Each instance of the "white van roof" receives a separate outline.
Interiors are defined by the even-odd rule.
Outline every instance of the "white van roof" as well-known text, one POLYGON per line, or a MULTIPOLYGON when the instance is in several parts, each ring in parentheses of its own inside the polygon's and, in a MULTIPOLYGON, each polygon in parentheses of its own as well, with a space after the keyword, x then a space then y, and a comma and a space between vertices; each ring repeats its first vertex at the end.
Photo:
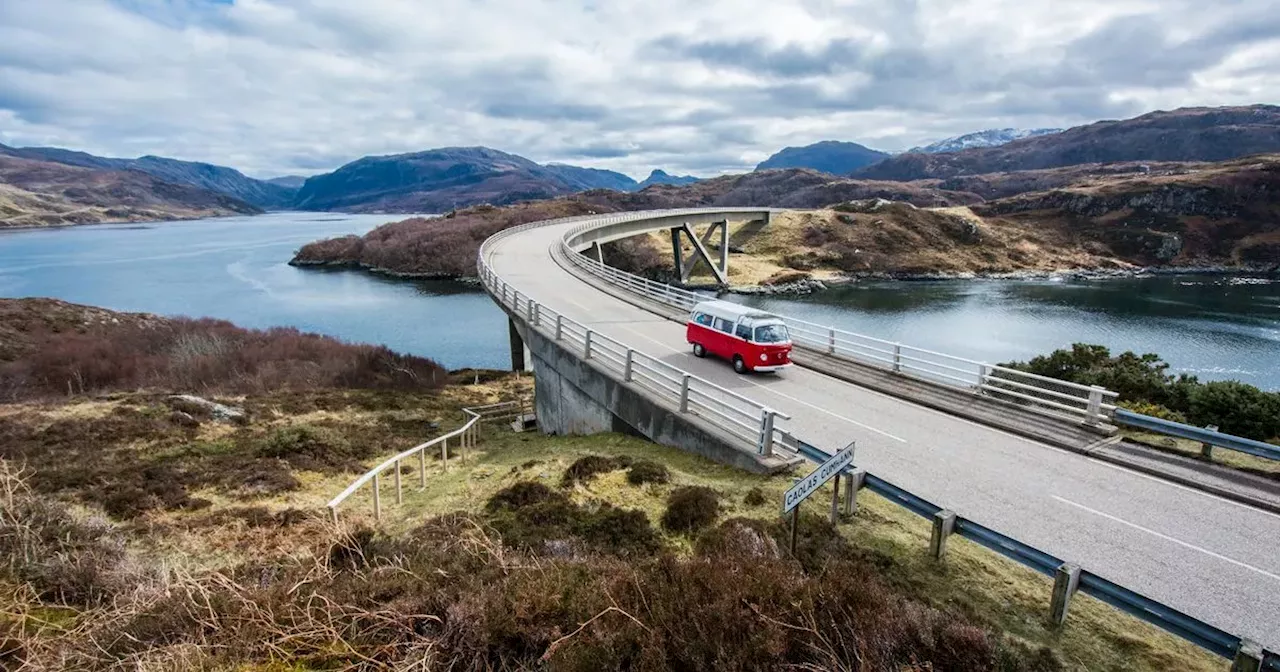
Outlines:
POLYGON ((769 319, 780 320, 777 316, 737 303, 720 300, 710 300, 698 303, 694 308, 692 312, 701 312, 724 318, 732 318, 735 322, 738 318, 745 317, 755 319, 769 319))

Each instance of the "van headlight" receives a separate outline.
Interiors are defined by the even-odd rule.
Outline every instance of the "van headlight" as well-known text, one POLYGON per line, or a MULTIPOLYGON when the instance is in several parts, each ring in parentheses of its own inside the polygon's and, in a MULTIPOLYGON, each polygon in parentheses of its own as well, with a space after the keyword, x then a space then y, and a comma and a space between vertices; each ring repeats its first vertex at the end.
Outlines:
POLYGON ((767 354, 765 353, 761 353, 760 355, 760 359, 763 363, 763 361, 767 361, 767 354))

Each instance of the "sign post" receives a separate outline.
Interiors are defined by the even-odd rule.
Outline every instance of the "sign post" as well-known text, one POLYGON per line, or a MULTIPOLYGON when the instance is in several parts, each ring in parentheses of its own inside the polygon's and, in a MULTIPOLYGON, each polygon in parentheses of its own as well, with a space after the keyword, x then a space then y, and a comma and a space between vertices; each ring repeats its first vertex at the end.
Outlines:
MULTIPOLYGON (((791 527, 790 550, 794 555, 797 539, 799 504, 828 481, 839 476, 840 472, 853 462, 855 445, 852 441, 848 446, 830 458, 805 477, 797 479, 789 490, 785 493, 782 514, 791 513, 791 527)), ((835 497, 839 497, 838 488, 835 497)))

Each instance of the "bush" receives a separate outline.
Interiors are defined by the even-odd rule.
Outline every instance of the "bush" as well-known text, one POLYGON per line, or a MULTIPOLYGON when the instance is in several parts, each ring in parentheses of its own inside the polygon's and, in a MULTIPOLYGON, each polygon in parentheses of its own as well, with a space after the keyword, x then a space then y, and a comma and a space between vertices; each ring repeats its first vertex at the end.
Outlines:
POLYGON ((747 493, 744 498, 744 503, 748 506, 760 506, 767 503, 767 499, 762 489, 757 487, 752 487, 747 493))
POLYGON ((631 465, 631 458, 626 456, 610 457, 595 455, 587 455, 575 461, 564 473, 562 477, 562 485, 567 488, 577 482, 589 480, 598 474, 610 472, 626 468, 631 465))
POLYGON ((1182 413, 1173 411, 1161 405, 1140 401, 1133 402, 1125 401, 1121 401, 1117 405, 1133 412, 1175 422, 1186 423, 1188 418, 1182 413))
POLYGON ((1264 392, 1253 386, 1233 381, 1208 382, 1198 387, 1191 395, 1188 417, 1193 424, 1200 426, 1215 424, 1221 432, 1263 441, 1280 436, 1280 394, 1264 392))
POLYGON ((620 555, 649 554, 659 550, 661 542, 644 512, 618 509, 608 505, 592 510, 575 505, 565 494, 551 489, 540 483, 521 481, 497 492, 486 503, 487 522, 501 535, 505 546, 539 552, 547 549, 548 545, 573 539, 580 540, 590 551, 620 555))
POLYGON ((349 344, 330 337, 304 333, 292 328, 245 330, 225 321, 209 319, 153 318, 144 322, 125 313, 115 321, 97 323, 80 331, 53 327, 27 316, 22 325, 26 350, 13 361, 0 362, 0 390, 15 399, 76 393, 153 388, 198 392, 255 393, 290 387, 304 389, 328 387, 358 389, 432 390, 448 383, 448 372, 430 359, 399 354, 381 346, 349 344))
POLYGON ((1217 425, 1222 432, 1264 441, 1280 435, 1280 393, 1268 392, 1237 381, 1201 383, 1197 378, 1183 374, 1175 376, 1167 373, 1169 366, 1158 355, 1127 352, 1113 357, 1105 346, 1076 343, 1069 350, 1064 349, 1024 362, 1007 363, 1007 367, 1086 385, 1099 385, 1119 393, 1120 404, 1136 412, 1199 426, 1217 425))
POLYGON ((712 524, 719 514, 719 496, 713 489, 700 486, 685 486, 673 490, 668 497, 667 506, 661 521, 664 528, 674 532, 687 533, 698 531, 712 524))
POLYGON ((631 465, 627 473, 627 481, 634 485, 641 485, 647 483, 653 483, 664 484, 670 482, 670 472, 664 465, 648 460, 641 460, 631 465))

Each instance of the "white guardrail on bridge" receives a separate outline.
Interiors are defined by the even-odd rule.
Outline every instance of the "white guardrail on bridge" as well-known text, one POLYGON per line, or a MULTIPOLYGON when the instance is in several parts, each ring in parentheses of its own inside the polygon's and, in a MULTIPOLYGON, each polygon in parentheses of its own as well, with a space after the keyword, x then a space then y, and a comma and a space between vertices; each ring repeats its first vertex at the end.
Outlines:
MULTIPOLYGON (((790 416, 621 343, 524 295, 499 276, 487 262, 486 255, 491 243, 532 228, 582 219, 578 217, 520 225, 495 234, 481 246, 478 262, 479 276, 492 297, 511 312, 522 317, 528 326, 581 354, 584 359, 595 363, 624 382, 640 386, 656 394, 656 398, 676 412, 693 415, 726 432, 743 445, 763 456, 773 455, 779 443, 784 454, 794 455, 789 433, 777 425, 779 421, 790 420, 790 416)), ((606 221, 624 221, 627 215, 608 217, 606 221)), ((600 216, 587 216, 593 222, 601 222, 600 216)))
MULTIPOLYGON (((932 383, 958 388, 1016 404, 1037 413, 1092 425, 1108 422, 1115 411, 1117 394, 1102 387, 1082 385, 880 339, 779 314, 790 331, 794 343, 809 350, 889 371, 916 377, 932 383)), ((696 303, 712 298, 708 295, 640 277, 609 266, 573 250, 572 241, 586 231, 626 219, 620 217, 595 220, 566 232, 561 242, 563 251, 574 264, 617 286, 662 304, 690 311, 696 303)), ((661 217, 676 215, 679 211, 663 211, 661 217)))

